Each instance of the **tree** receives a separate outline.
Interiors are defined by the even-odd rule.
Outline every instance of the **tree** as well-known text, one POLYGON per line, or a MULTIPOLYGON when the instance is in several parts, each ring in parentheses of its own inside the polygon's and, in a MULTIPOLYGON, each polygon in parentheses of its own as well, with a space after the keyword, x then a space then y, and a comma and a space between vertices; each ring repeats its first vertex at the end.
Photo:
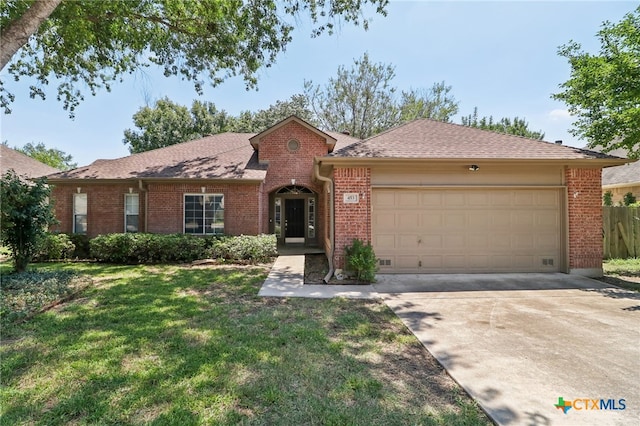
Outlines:
POLYGON ((336 77, 332 77, 325 86, 314 85, 312 81, 304 81, 305 95, 309 100, 312 109, 322 127, 328 130, 337 131, 348 131, 352 136, 363 139, 387 129, 398 123, 399 117, 399 112, 395 102, 394 94, 396 90, 391 84, 395 74, 393 66, 380 63, 375 64, 370 61, 366 52, 361 59, 354 59, 354 65, 348 71, 343 65, 338 68, 336 77))
POLYGON ((52 209, 48 202, 50 191, 44 178, 37 179, 31 182, 22 179, 11 170, 2 177, 0 185, 0 194, 2 201, 0 208, 0 218, 2 225, 0 229, 0 240, 11 249, 15 272, 23 272, 35 253, 38 242, 46 233, 47 226, 56 223, 52 209))
POLYGON ((145 106, 133 115, 134 124, 139 130, 128 129, 124 131, 124 144, 129 146, 130 153, 139 153, 176 144, 208 135, 226 131, 232 119, 224 110, 218 111, 213 103, 194 101, 190 110, 186 107, 175 103, 166 97, 157 101, 153 107, 145 106))
POLYGON ((311 124, 317 124, 313 113, 309 107, 309 103, 306 97, 301 94, 293 94, 289 100, 283 101, 278 100, 275 104, 271 105, 266 109, 255 112, 243 111, 233 122, 228 131, 259 133, 289 117, 295 115, 311 124))
POLYGON ((582 51, 581 45, 573 41, 560 47, 558 54, 567 59, 571 67, 571 77, 561 85, 562 91, 551 96, 556 99, 566 103, 571 114, 578 118, 573 124, 572 134, 585 138, 590 148, 602 147, 604 153, 619 148, 626 149, 630 158, 640 158, 640 6, 628 14, 617 25, 606 21, 597 35, 601 46, 598 54, 590 54, 582 51))
POLYGON ((545 134, 541 131, 536 131, 530 130, 528 122, 524 119, 517 117, 511 118, 502 118, 498 121, 494 121, 493 116, 478 118, 477 106, 476 108, 475 106, 473 114, 470 114, 461 118, 461 123, 466 126, 478 128, 508 134, 520 136, 533 139, 542 140, 545 134))
POLYGON ((203 137, 210 134, 216 134, 226 132, 260 132, 293 114, 314 124, 313 115, 308 106, 306 99, 303 95, 296 94, 286 101, 278 101, 264 110, 260 110, 256 112, 244 111, 237 117, 232 116, 224 110, 218 110, 212 102, 206 102, 194 101, 190 109, 165 98, 158 100, 153 107, 143 107, 132 116, 137 129, 125 129, 123 143, 128 146, 131 153, 138 153, 168 146, 203 137))
POLYGON ((450 93, 452 86, 447 86, 444 81, 439 83, 434 83, 430 89, 412 89, 408 92, 402 91, 399 107, 400 113, 400 121, 405 122, 420 118, 427 118, 445 122, 450 122, 452 116, 458 112, 458 103, 450 93))
POLYGON ((77 167, 77 163, 74 163, 71 155, 67 154, 63 151, 53 148, 46 148, 43 142, 35 145, 32 143, 27 143, 23 148, 15 147, 14 149, 40 162, 61 170, 69 170, 77 167))
MULTIPOLYGON (((303 14, 308 15, 313 23, 312 37, 326 32, 332 33, 334 24, 341 20, 368 28, 368 21, 361 11, 370 3, 379 14, 386 15, 387 0, 284 0, 280 3, 269 0, 120 0, 101 1, 89 0, 14 0, 0 2, 1 45, 0 70, 8 66, 8 74, 18 79, 29 75, 37 82, 31 86, 31 96, 45 98, 43 88, 53 79, 61 79, 57 89, 58 97, 72 116, 76 107, 83 98, 81 88, 86 86, 93 95, 101 88, 108 90, 113 82, 121 80, 123 76, 153 64, 163 67, 166 76, 179 76, 193 83, 197 92, 201 93, 205 78, 215 86, 231 76, 241 75, 249 88, 256 86, 256 71, 263 66, 270 66, 291 40, 292 25, 285 18, 297 19, 303 14)), ((6 112, 10 112, 9 105, 14 99, 14 94, 3 91, 0 100, 6 112)))

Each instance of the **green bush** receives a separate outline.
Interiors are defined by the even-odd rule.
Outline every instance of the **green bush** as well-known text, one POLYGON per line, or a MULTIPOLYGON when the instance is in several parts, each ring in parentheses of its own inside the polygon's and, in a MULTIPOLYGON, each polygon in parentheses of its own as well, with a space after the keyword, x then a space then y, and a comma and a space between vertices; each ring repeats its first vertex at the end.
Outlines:
POLYGON ((633 194, 632 192, 628 192, 624 195, 623 200, 623 202, 625 206, 630 206, 636 203, 637 199, 636 198, 633 194))
POLYGON ((87 235, 79 234, 67 234, 69 237, 71 242, 74 244, 75 248, 72 258, 83 259, 90 259, 90 240, 87 235))
POLYGON ((78 276, 74 273, 69 271, 51 271, 47 272, 27 272, 8 274, 0 276, 0 284, 2 288, 0 295, 0 323, 3 327, 11 323, 28 317, 38 312, 47 306, 62 300, 85 287, 89 282, 88 278, 78 276))
POLYGON ((370 243, 364 244, 360 239, 354 239, 352 245, 345 247, 347 268, 355 273, 358 281, 365 282, 374 282, 377 269, 377 260, 373 249, 370 243))
POLYGON ((222 259, 233 262, 243 262, 252 263, 268 261, 277 255, 277 248, 275 236, 271 235, 227 237, 204 237, 181 234, 168 234, 123 233, 97 236, 90 241, 90 256, 102 262, 123 264, 191 262, 198 259, 213 258, 222 259))
POLYGON ((208 250, 208 257, 228 260, 232 262, 240 262, 255 263, 266 262, 277 256, 277 241, 275 235, 261 234, 263 235, 253 236, 244 235, 232 237, 221 237, 211 242, 211 246, 208 250))
POLYGON ((75 246, 67 234, 58 234, 48 233, 39 239, 34 256, 34 260, 37 261, 60 260, 73 258, 75 246))

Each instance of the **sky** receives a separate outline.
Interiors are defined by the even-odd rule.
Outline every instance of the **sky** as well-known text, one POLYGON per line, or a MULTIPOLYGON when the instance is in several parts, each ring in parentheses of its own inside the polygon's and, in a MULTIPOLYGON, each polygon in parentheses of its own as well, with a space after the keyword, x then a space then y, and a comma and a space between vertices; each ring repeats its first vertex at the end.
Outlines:
POLYGON ((72 155, 80 167, 99 159, 110 159, 130 155, 123 141, 124 129, 134 129, 132 115, 142 107, 164 97, 189 107, 194 99, 213 102, 217 107, 235 115, 244 110, 257 111, 302 92, 305 79, 323 85, 335 75, 339 66, 349 67, 367 51, 372 62, 390 64, 395 67, 394 85, 398 91, 431 87, 433 83, 443 81, 452 87, 451 93, 459 102, 459 112, 452 120, 457 123, 477 107, 480 116, 517 117, 527 119, 530 129, 544 131, 546 141, 563 140, 563 144, 580 147, 586 144, 569 133, 572 121, 565 104, 550 98, 571 75, 567 60, 557 55, 558 47, 572 40, 580 43, 585 51, 597 54, 599 45, 596 35, 604 21, 617 22, 639 5, 638 1, 425 1, 391 1, 387 17, 372 15, 368 31, 348 24, 341 25, 335 34, 312 38, 310 24, 304 19, 297 19, 293 40, 277 58, 276 64, 259 72, 258 90, 246 90, 243 80, 235 77, 214 88, 208 85, 199 97, 192 84, 175 77, 166 79, 158 69, 150 68, 126 77, 124 82, 114 85, 111 92, 99 91, 95 97, 86 92, 85 100, 76 108, 76 118, 72 120, 56 99, 55 84, 48 89, 46 100, 30 99, 28 93, 29 80, 7 81, 5 71, 0 75, 7 89, 17 95, 10 114, 0 116, 0 138, 12 147, 39 142, 72 155))

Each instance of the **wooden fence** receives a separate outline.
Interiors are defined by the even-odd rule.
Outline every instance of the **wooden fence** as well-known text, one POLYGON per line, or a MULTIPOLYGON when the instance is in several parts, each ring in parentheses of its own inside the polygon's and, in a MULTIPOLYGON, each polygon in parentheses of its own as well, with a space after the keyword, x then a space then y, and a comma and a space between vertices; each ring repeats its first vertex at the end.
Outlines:
POLYGON ((640 257, 640 208, 630 207, 605 207, 603 209, 603 230, 604 258, 635 258, 640 257))

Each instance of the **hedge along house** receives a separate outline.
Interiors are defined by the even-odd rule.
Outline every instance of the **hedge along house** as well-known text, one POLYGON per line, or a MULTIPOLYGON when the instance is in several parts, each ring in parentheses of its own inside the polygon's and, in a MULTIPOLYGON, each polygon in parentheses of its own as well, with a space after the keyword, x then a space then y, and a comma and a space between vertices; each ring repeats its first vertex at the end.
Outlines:
POLYGON ((86 167, 50 175, 60 231, 85 233, 89 236, 118 232, 186 233, 198 235, 223 234, 228 235, 274 233, 279 243, 321 247, 327 254, 332 269, 345 267, 344 249, 355 238, 372 242, 382 272, 399 273, 565 272, 596 276, 602 274, 601 168, 623 164, 626 160, 580 149, 431 120, 416 120, 363 141, 338 133, 324 132, 293 115, 259 134, 226 133, 113 160, 99 160, 86 167))

